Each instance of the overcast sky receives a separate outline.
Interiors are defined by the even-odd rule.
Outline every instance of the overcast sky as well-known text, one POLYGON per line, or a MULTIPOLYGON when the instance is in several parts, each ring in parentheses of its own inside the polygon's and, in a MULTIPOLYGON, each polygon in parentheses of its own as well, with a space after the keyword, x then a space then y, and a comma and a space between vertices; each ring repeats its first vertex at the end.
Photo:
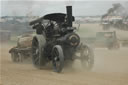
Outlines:
POLYGON ((116 0, 111 1, 113 0, 105 1, 107 0, 97 0, 99 1, 95 0, 94 1, 90 0, 83 1, 73 0, 62 0, 58 1, 52 0, 46 1, 42 0, 41 2, 41 0, 37 1, 33 0, 0 0, 0 6, 1 10, 0 12, 0 16, 16 16, 33 15, 42 16, 48 13, 61 12, 65 13, 66 11, 65 6, 68 5, 72 5, 73 7, 73 15, 76 16, 89 16, 102 15, 106 13, 108 9, 112 7, 112 4, 117 3, 121 3, 122 5, 126 5, 126 0, 122 1, 116 0))

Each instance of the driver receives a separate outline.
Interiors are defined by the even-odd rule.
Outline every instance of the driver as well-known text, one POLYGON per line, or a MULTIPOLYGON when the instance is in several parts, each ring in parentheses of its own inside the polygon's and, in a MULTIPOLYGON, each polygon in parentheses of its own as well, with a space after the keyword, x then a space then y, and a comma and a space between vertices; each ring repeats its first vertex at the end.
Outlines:
POLYGON ((53 36, 54 32, 54 25, 50 20, 50 25, 46 27, 45 31, 46 35, 47 38, 51 38, 53 36))

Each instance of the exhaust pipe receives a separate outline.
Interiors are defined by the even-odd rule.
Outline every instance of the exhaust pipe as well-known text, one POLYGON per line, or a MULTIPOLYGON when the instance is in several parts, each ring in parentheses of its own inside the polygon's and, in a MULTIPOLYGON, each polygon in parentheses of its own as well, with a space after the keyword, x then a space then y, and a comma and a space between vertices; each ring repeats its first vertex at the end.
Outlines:
POLYGON ((69 27, 72 27, 72 22, 73 21, 72 17, 73 19, 72 14, 72 6, 66 6, 67 14, 67 23, 69 27))

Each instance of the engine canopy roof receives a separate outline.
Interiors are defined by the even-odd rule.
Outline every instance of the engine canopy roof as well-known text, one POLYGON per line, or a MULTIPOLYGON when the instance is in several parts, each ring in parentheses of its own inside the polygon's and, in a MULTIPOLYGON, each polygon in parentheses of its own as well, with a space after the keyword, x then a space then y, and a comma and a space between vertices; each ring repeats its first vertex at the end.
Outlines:
MULTIPOLYGON (((63 13, 53 13, 45 15, 44 16, 31 22, 30 21, 30 25, 31 25, 41 22, 43 20, 49 20, 54 21, 60 23, 64 22, 66 18, 67 14, 63 13)), ((73 15, 72 17, 72 21, 76 20, 75 19, 73 15)))

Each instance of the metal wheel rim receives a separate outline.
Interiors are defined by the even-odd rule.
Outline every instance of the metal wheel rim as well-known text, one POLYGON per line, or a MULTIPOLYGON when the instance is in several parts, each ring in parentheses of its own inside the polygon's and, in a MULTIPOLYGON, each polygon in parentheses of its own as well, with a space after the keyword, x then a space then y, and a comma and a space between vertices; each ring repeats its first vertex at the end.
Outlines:
POLYGON ((12 51, 11 56, 12 60, 15 62, 19 62, 20 61, 19 56, 19 55, 13 52, 12 51))
POLYGON ((37 40, 35 39, 32 45, 32 59, 34 63, 34 65, 39 65, 39 45, 37 40))
POLYGON ((90 53, 88 48, 86 46, 86 49, 85 47, 81 53, 82 60, 81 58, 82 65, 83 63, 87 69, 88 67, 89 69, 91 62, 91 58, 90 53))
POLYGON ((59 68, 60 64, 59 53, 57 49, 58 48, 54 48, 53 55, 54 56, 53 60, 54 68, 57 69, 59 68))

